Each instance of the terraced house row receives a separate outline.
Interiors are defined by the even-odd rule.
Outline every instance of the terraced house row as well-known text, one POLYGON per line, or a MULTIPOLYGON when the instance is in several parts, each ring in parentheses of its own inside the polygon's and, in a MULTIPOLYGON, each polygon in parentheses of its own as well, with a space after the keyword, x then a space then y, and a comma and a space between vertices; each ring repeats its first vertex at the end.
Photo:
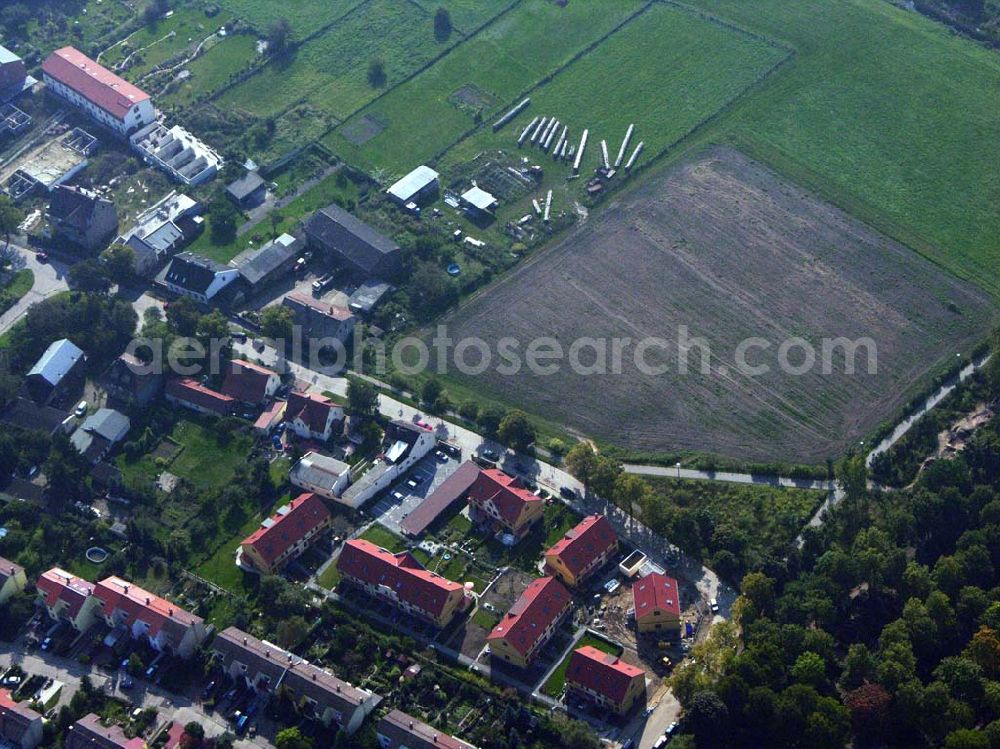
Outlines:
POLYGON ((95 585, 59 568, 54 568, 45 572, 36 583, 40 598, 53 620, 67 622, 76 630, 82 632, 102 620, 113 629, 124 629, 132 638, 146 640, 156 651, 167 651, 182 658, 189 658, 207 637, 208 631, 202 619, 170 602, 118 577, 108 577, 95 585))

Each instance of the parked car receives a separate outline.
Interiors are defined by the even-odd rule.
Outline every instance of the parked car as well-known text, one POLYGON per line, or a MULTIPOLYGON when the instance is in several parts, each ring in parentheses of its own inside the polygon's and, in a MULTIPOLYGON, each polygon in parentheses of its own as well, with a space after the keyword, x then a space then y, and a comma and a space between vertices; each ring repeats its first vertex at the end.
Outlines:
POLYGON ((495 461, 499 459, 500 455, 495 449, 491 448, 485 448, 482 453, 485 458, 495 461))
POLYGON ((46 637, 41 644, 41 649, 45 651, 49 650, 51 647, 53 642, 52 637, 46 637))
POLYGON ((559 490, 560 494, 563 498, 570 499, 577 499, 577 494, 575 490, 567 486, 561 486, 559 490))
POLYGON ((74 414, 76 417, 80 417, 84 416, 87 412, 88 408, 88 404, 86 400, 81 400, 77 405, 74 410, 74 414))
POLYGON ((158 666, 154 664, 147 668, 145 672, 145 676, 150 679, 154 677, 157 671, 158 666))
POLYGON ((677 733, 680 726, 678 721, 673 721, 668 727, 665 732, 665 736, 670 737, 677 733))
POLYGON ((36 258, 38 262, 43 264, 48 262, 49 258, 48 254, 45 252, 36 252, 36 258))
POLYGON ((709 603, 709 608, 713 614, 719 613, 720 609, 719 605, 716 598, 712 598, 709 603))

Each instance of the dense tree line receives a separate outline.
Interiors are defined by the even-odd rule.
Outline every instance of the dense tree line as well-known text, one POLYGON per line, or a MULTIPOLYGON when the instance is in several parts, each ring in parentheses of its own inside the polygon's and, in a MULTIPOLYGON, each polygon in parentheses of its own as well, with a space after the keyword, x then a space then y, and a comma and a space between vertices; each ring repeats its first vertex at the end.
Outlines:
POLYGON ((861 457, 847 460, 840 471, 848 495, 822 528, 809 530, 803 549, 791 551, 783 569, 750 572, 743 580, 732 623, 716 627, 707 642, 694 648, 694 662, 681 666, 671 681, 687 712, 687 724, 698 747, 841 747, 852 741, 854 746, 931 747, 990 749, 1000 746, 1000 419, 976 433, 968 449, 954 459, 936 461, 908 491, 868 491, 861 457))

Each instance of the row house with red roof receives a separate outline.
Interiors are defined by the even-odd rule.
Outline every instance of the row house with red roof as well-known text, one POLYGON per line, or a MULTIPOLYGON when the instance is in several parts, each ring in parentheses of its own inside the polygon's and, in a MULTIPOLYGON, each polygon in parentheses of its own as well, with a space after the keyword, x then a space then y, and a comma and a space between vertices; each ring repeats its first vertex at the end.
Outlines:
POLYGON ((517 540, 523 539, 531 529, 544 515, 544 501, 527 490, 516 477, 509 476, 499 469, 485 469, 480 472, 468 491, 469 518, 476 524, 498 534, 510 534, 517 540))
POLYGON ((642 669, 624 662, 618 656, 604 652, 592 646, 584 646, 572 652, 566 673, 566 687, 569 694, 588 701, 619 715, 625 715, 631 711, 638 701, 644 702, 646 688, 645 673, 642 669))
POLYGON ((288 397, 284 418, 287 429, 303 439, 312 439, 326 442, 344 423, 344 409, 329 399, 322 395, 292 391, 288 397))
POLYGON ((572 598, 563 585, 553 577, 543 577, 532 581, 511 608, 489 634, 487 639, 492 657, 499 658, 520 668, 526 668, 551 638, 560 623, 572 608, 572 598))
POLYGON ((41 601, 46 608, 51 620, 67 622, 75 631, 84 632, 99 621, 100 607, 98 600, 93 596, 95 584, 77 577, 57 566, 43 573, 35 583, 41 601))
POLYGON ((154 122, 156 118, 155 110, 148 94, 94 61, 78 50, 68 46, 55 51, 47 57, 42 66, 43 80, 50 91, 86 114, 97 122, 118 134, 124 136, 154 122))
POLYGON ((337 562, 337 568, 344 580, 361 588, 374 597, 387 601, 405 613, 421 618, 440 628, 447 626, 458 613, 466 608, 470 600, 466 596, 463 585, 426 570, 409 552, 393 553, 363 539, 357 539, 346 542, 337 562))
POLYGON ((111 628, 126 628, 134 639, 146 639, 157 652, 167 650, 182 658, 190 657, 206 638, 208 633, 202 618, 119 577, 111 576, 94 586, 93 596, 99 603, 99 613, 111 628))
POLYGON ((221 392, 238 402, 249 405, 258 406, 263 405, 273 397, 281 385, 280 375, 272 370, 257 364, 245 360, 233 359, 230 364, 222 385, 221 392))
POLYGON ((598 515, 592 515, 585 518, 545 552, 545 571, 554 575, 571 588, 579 587, 607 564, 618 551, 619 545, 616 533, 606 518, 598 515))
POLYGON ((13 596, 23 591, 27 584, 26 574, 24 568, 6 559, 0 557, 0 606, 13 596))
POLYGON ((238 405, 237 401, 230 396, 215 391, 203 385, 193 378, 177 378, 166 382, 165 395, 167 401, 176 405, 193 410, 199 413, 225 416, 233 413, 238 405))
POLYGON ((675 635, 679 634, 681 629, 681 617, 680 594, 677 580, 660 573, 654 573, 633 582, 632 590, 637 628, 640 633, 659 632, 675 635))
POLYGON ((259 572, 267 574, 274 574, 290 561, 298 557, 331 526, 332 516, 321 498, 313 493, 303 493, 282 507, 241 543, 238 564, 243 567, 249 566, 259 572))
POLYGON ((29 708, 26 703, 19 703, 14 700, 8 690, 0 688, 0 746, 11 747, 15 749, 34 749, 43 739, 43 719, 42 715, 29 708))

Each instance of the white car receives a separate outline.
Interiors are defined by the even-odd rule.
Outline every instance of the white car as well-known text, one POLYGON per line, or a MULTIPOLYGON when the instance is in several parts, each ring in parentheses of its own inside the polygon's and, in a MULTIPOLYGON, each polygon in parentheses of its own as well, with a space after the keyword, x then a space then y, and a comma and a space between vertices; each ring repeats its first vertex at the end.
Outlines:
POLYGON ((712 598, 709 603, 709 606, 712 613, 715 614, 719 613, 720 609, 719 605, 716 598, 712 598))
POLYGON ((88 408, 88 404, 86 400, 81 400, 78 404, 74 410, 74 415, 77 417, 83 417, 87 412, 88 408))

